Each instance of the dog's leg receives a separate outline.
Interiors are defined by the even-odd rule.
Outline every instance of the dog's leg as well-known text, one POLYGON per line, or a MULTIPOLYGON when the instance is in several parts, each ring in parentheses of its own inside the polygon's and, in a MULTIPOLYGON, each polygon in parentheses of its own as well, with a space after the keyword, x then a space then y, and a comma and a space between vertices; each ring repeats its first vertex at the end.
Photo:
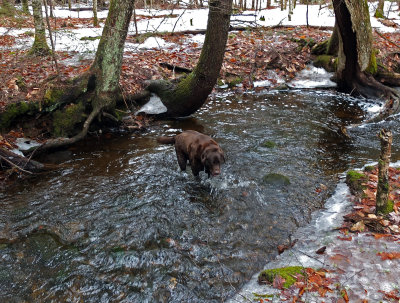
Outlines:
POLYGON ((176 153, 179 166, 183 172, 184 170, 185 172, 187 163, 187 158, 183 152, 177 149, 176 148, 176 153))
POLYGON ((197 161, 191 161, 190 166, 191 164, 191 169, 194 176, 198 176, 201 170, 202 172, 204 169, 203 164, 202 166, 201 162, 197 161))

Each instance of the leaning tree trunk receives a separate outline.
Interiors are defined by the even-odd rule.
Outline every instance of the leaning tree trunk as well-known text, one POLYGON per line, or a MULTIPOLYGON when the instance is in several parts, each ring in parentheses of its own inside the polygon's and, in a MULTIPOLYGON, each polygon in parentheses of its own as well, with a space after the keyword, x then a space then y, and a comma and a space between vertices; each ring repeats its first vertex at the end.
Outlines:
POLYGON ((216 83, 222 64, 228 35, 230 18, 232 6, 232 0, 211 0, 209 3, 209 11, 207 28, 204 42, 199 60, 195 68, 187 77, 175 84, 163 80, 151 82, 147 89, 155 93, 160 97, 162 102, 166 106, 167 111, 161 114, 162 117, 182 117, 191 115, 196 111, 204 104, 216 83))
POLYGON ((379 119, 383 118, 399 111, 399 94, 394 90, 380 83, 371 76, 377 72, 377 65, 374 51, 372 47, 372 32, 367 1, 365 0, 333 0, 335 15, 339 33, 339 44, 338 63, 336 75, 337 79, 338 89, 345 92, 369 98, 375 98, 382 99, 387 101, 385 108, 380 115, 379 119))
POLYGON ((114 109, 117 100, 121 95, 119 84, 124 46, 133 9, 133 0, 111 0, 109 11, 93 64, 87 73, 74 80, 74 85, 64 90, 65 95, 63 103, 72 102, 76 102, 76 100, 84 100, 86 107, 90 104, 91 110, 86 119, 80 132, 71 138, 59 138, 47 141, 39 150, 44 150, 56 148, 72 144, 82 139, 86 136, 92 122, 104 111, 114 109))
POLYGON ((47 43, 46 38, 46 34, 45 27, 43 19, 42 6, 41 0, 32 0, 32 4, 34 20, 35 28, 35 36, 33 45, 30 51, 30 54, 39 55, 47 55, 50 53, 50 49, 47 43))

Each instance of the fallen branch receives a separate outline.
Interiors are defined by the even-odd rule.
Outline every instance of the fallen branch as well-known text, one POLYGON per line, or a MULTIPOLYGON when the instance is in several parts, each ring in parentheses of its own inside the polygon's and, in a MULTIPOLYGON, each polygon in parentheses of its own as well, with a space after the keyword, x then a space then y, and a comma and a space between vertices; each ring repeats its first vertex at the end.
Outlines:
POLYGON ((388 38, 386 37, 381 33, 377 30, 375 28, 375 32, 381 37, 386 40, 393 45, 400 49, 400 45, 397 44, 388 38))
POLYGON ((19 155, 12 152, 3 148, 0 148, 0 160, 5 162, 12 167, 13 167, 25 173, 33 174, 31 173, 36 172, 42 171, 45 169, 45 165, 42 164, 38 162, 19 155))
POLYGON ((193 72, 191 71, 193 70, 184 67, 171 64, 164 62, 163 62, 159 64, 160 66, 176 72, 189 73, 193 72))

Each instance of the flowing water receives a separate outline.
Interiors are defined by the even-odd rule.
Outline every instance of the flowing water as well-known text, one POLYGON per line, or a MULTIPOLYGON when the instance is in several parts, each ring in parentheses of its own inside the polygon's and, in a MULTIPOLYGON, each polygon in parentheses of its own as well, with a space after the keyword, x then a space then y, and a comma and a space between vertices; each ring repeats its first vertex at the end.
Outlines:
POLYGON ((164 121, 142 133, 121 135, 106 135, 88 140, 75 147, 48 157, 47 161, 61 163, 60 169, 37 176, 5 190, 0 195, 0 302, 221 302, 234 295, 246 281, 276 255, 276 246, 287 242, 296 229, 309 221, 312 212, 321 207, 336 185, 338 174, 378 159, 379 143, 376 135, 381 126, 390 127, 394 133, 393 159, 398 160, 397 120, 349 129, 350 139, 342 134, 341 127, 362 121, 367 102, 360 104, 348 97, 327 91, 292 91, 240 95, 220 93, 201 110, 188 119, 164 121), (197 179, 189 172, 179 171, 173 146, 157 144, 156 138, 161 135, 171 135, 186 129, 194 129, 213 136, 225 151, 227 160, 220 176, 210 179, 203 174, 197 179), (263 178, 271 173, 286 176, 290 183, 282 177, 269 183, 263 178))

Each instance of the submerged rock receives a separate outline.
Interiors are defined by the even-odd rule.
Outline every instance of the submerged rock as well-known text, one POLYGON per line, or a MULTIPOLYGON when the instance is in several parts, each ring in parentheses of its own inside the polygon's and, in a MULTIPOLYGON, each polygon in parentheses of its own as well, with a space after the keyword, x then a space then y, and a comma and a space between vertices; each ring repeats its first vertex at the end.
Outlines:
POLYGON ((265 175, 263 178, 263 182, 265 183, 274 185, 279 186, 285 186, 290 184, 290 182, 289 178, 281 174, 277 173, 272 173, 265 175))

